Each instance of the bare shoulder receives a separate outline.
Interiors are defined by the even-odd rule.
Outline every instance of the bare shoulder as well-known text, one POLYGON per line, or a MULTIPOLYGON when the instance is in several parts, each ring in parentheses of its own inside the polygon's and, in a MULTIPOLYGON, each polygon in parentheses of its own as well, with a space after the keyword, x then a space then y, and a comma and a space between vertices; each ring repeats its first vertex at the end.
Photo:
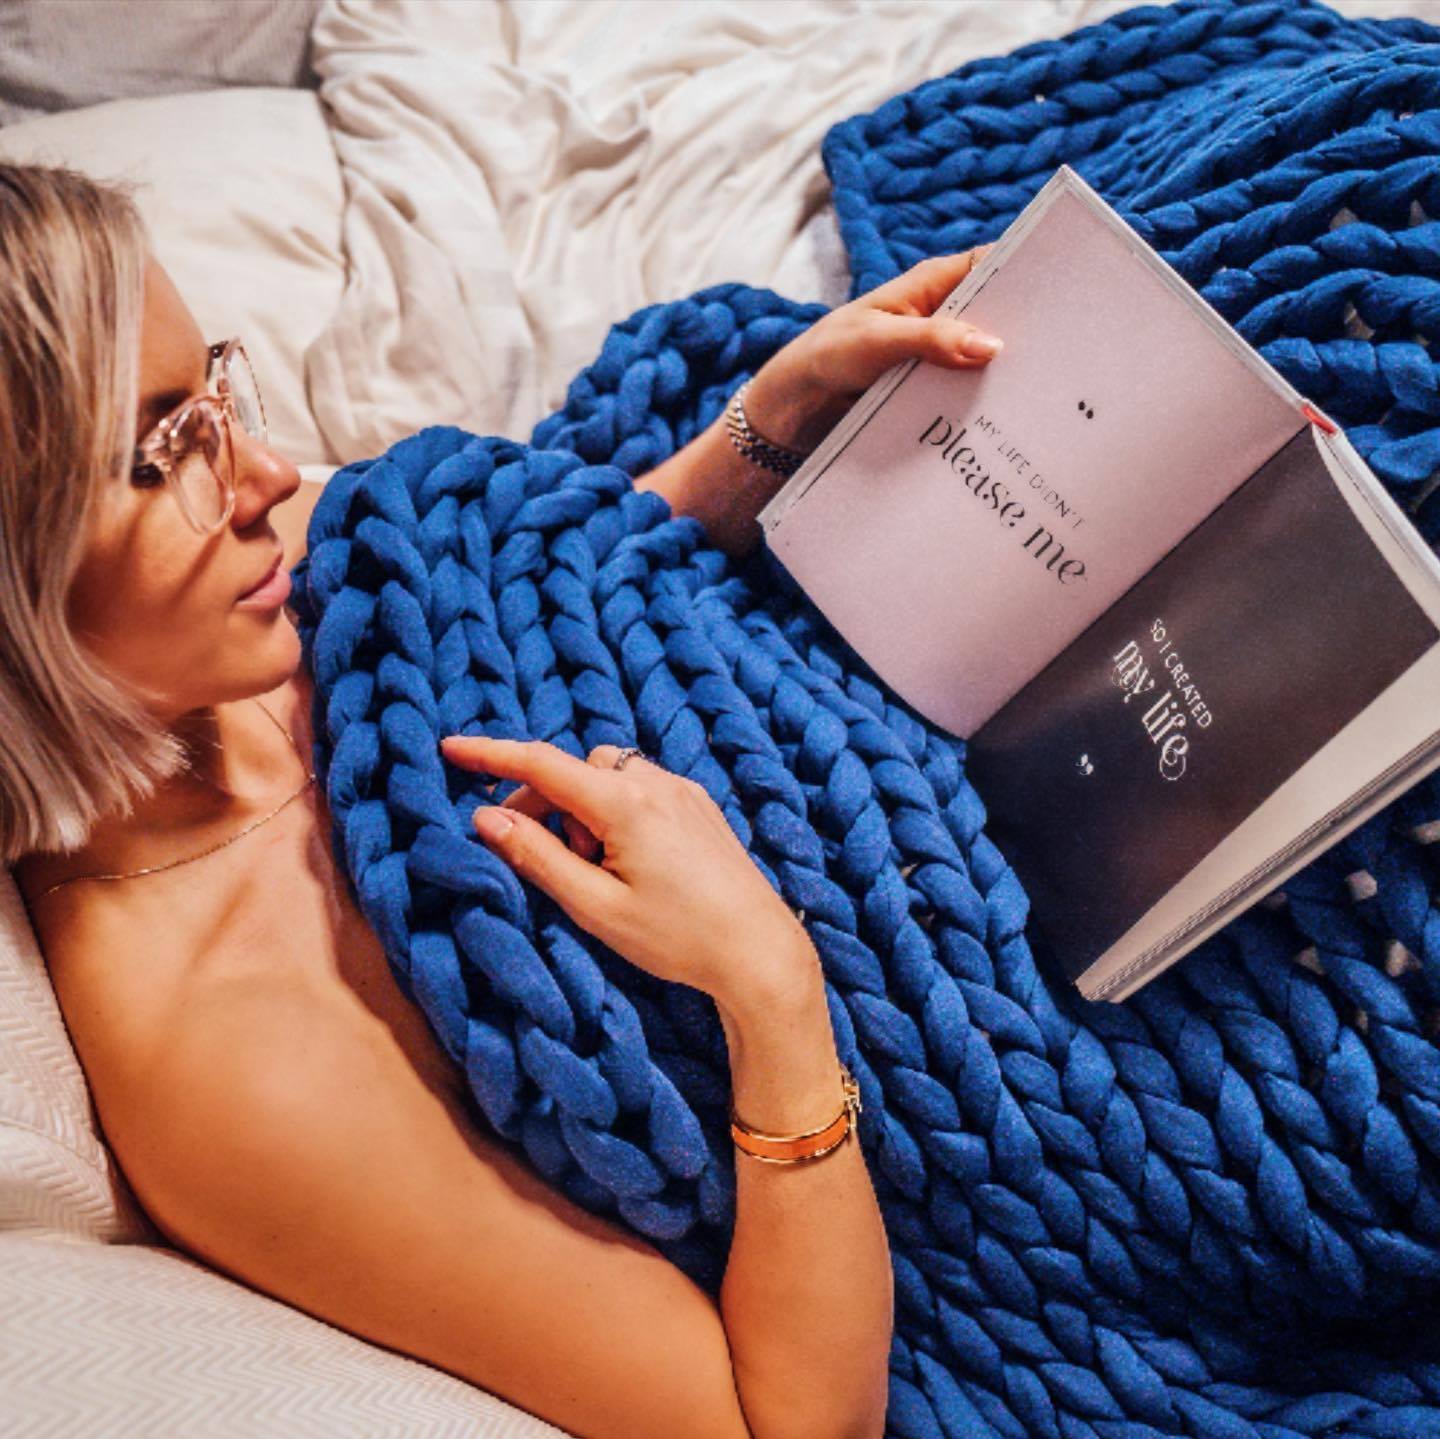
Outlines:
POLYGON ((136 1194, 163 1234, 204 1262, 339 1327, 447 1370, 577 1434, 634 1439, 685 1432, 736 1439, 749 1434, 739 1406, 723 1323, 711 1299, 649 1245, 554 1193, 447 1098, 424 1085, 399 1053, 362 1028, 330 1018, 300 985, 293 993, 217 988, 185 1014, 162 1051, 112 1077, 104 1125, 136 1194))
MULTIPOLYGON (((450 1057, 440 1052, 420 1013, 401 996, 373 933, 349 904, 328 855, 323 811, 296 804, 233 848, 127 885, 77 885, 58 891, 41 915, 47 961, 109 1144, 146 1213, 172 1243, 214 1268, 343 1329, 451 1372, 587 1439, 657 1439, 683 1431, 700 1439, 747 1439, 723 1322, 714 1301, 648 1244, 555 1193, 487 1129, 450 1057)), ((276 712, 308 743, 304 673, 276 700, 276 712)))

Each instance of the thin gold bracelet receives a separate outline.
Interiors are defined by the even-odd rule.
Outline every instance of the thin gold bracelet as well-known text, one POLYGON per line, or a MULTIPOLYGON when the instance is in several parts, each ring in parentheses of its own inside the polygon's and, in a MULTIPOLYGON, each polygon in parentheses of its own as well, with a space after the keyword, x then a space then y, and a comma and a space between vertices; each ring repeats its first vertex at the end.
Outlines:
POLYGON ((841 1062, 840 1067, 844 1097, 841 1110, 833 1120, 813 1130, 791 1135, 770 1135, 750 1128, 741 1122, 731 1105, 731 1134, 736 1147, 751 1157, 766 1163, 792 1164, 819 1158, 837 1148, 857 1127, 862 1107, 858 1085, 847 1067, 841 1062))

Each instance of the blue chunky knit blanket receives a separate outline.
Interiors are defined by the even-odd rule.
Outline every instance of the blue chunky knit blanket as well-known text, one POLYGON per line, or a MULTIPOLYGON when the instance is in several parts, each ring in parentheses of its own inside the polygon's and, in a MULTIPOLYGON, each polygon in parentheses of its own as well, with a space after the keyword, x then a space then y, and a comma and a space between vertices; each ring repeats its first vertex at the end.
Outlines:
MULTIPOLYGON (((726 284, 625 320, 528 445, 433 427, 335 475, 316 510, 295 600, 316 688, 317 752, 344 865, 402 983, 461 1066, 487 1121, 569 1198, 642 1234, 713 1293, 722 1274, 734 1215, 727 1056, 712 1002, 696 990, 656 980, 601 947, 473 837, 470 813, 490 795, 439 757, 438 737, 464 731, 546 739, 579 755, 601 742, 633 743, 706 786, 765 874, 804 918, 823 962, 837 1046, 864 1093, 860 1140, 888 1223, 897 1288, 888 1431, 895 1439, 1440 1435, 1440 844, 1440 782, 1424 783, 1125 1005, 1090 1004, 1037 969, 1026 938, 1026 897, 989 839, 960 742, 934 730, 882 686, 763 552, 739 563, 708 546, 699 524, 630 482, 714 420, 730 391, 821 311, 726 284)), ((1336 417, 1432 542, 1440 533, 1440 385, 1427 348, 1440 326, 1440 112, 1440 33, 1414 21, 1345 21, 1316 3, 1180 0, 966 67, 832 130, 824 149, 858 293, 923 257, 994 239, 1062 160, 1074 166, 1291 381, 1336 417)))

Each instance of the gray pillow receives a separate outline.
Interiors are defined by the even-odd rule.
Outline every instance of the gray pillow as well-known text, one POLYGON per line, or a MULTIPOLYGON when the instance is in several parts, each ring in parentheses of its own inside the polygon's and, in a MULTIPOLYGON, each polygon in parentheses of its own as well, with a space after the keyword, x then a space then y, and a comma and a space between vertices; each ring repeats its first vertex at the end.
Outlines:
POLYGON ((310 29, 320 0, 61 0, 0 0, 0 125, 114 99, 194 91, 234 85, 284 87, 314 85, 308 61, 310 29))

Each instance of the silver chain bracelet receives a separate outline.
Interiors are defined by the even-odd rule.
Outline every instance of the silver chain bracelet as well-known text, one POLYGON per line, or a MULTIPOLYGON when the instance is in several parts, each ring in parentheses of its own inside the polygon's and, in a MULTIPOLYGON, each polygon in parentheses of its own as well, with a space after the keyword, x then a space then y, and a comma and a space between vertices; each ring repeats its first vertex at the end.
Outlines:
POLYGON ((775 444, 758 435, 750 426, 744 407, 744 396, 751 382, 747 380, 733 394, 725 412, 726 429, 735 448, 748 462, 786 477, 793 475, 808 457, 804 454, 775 444))

